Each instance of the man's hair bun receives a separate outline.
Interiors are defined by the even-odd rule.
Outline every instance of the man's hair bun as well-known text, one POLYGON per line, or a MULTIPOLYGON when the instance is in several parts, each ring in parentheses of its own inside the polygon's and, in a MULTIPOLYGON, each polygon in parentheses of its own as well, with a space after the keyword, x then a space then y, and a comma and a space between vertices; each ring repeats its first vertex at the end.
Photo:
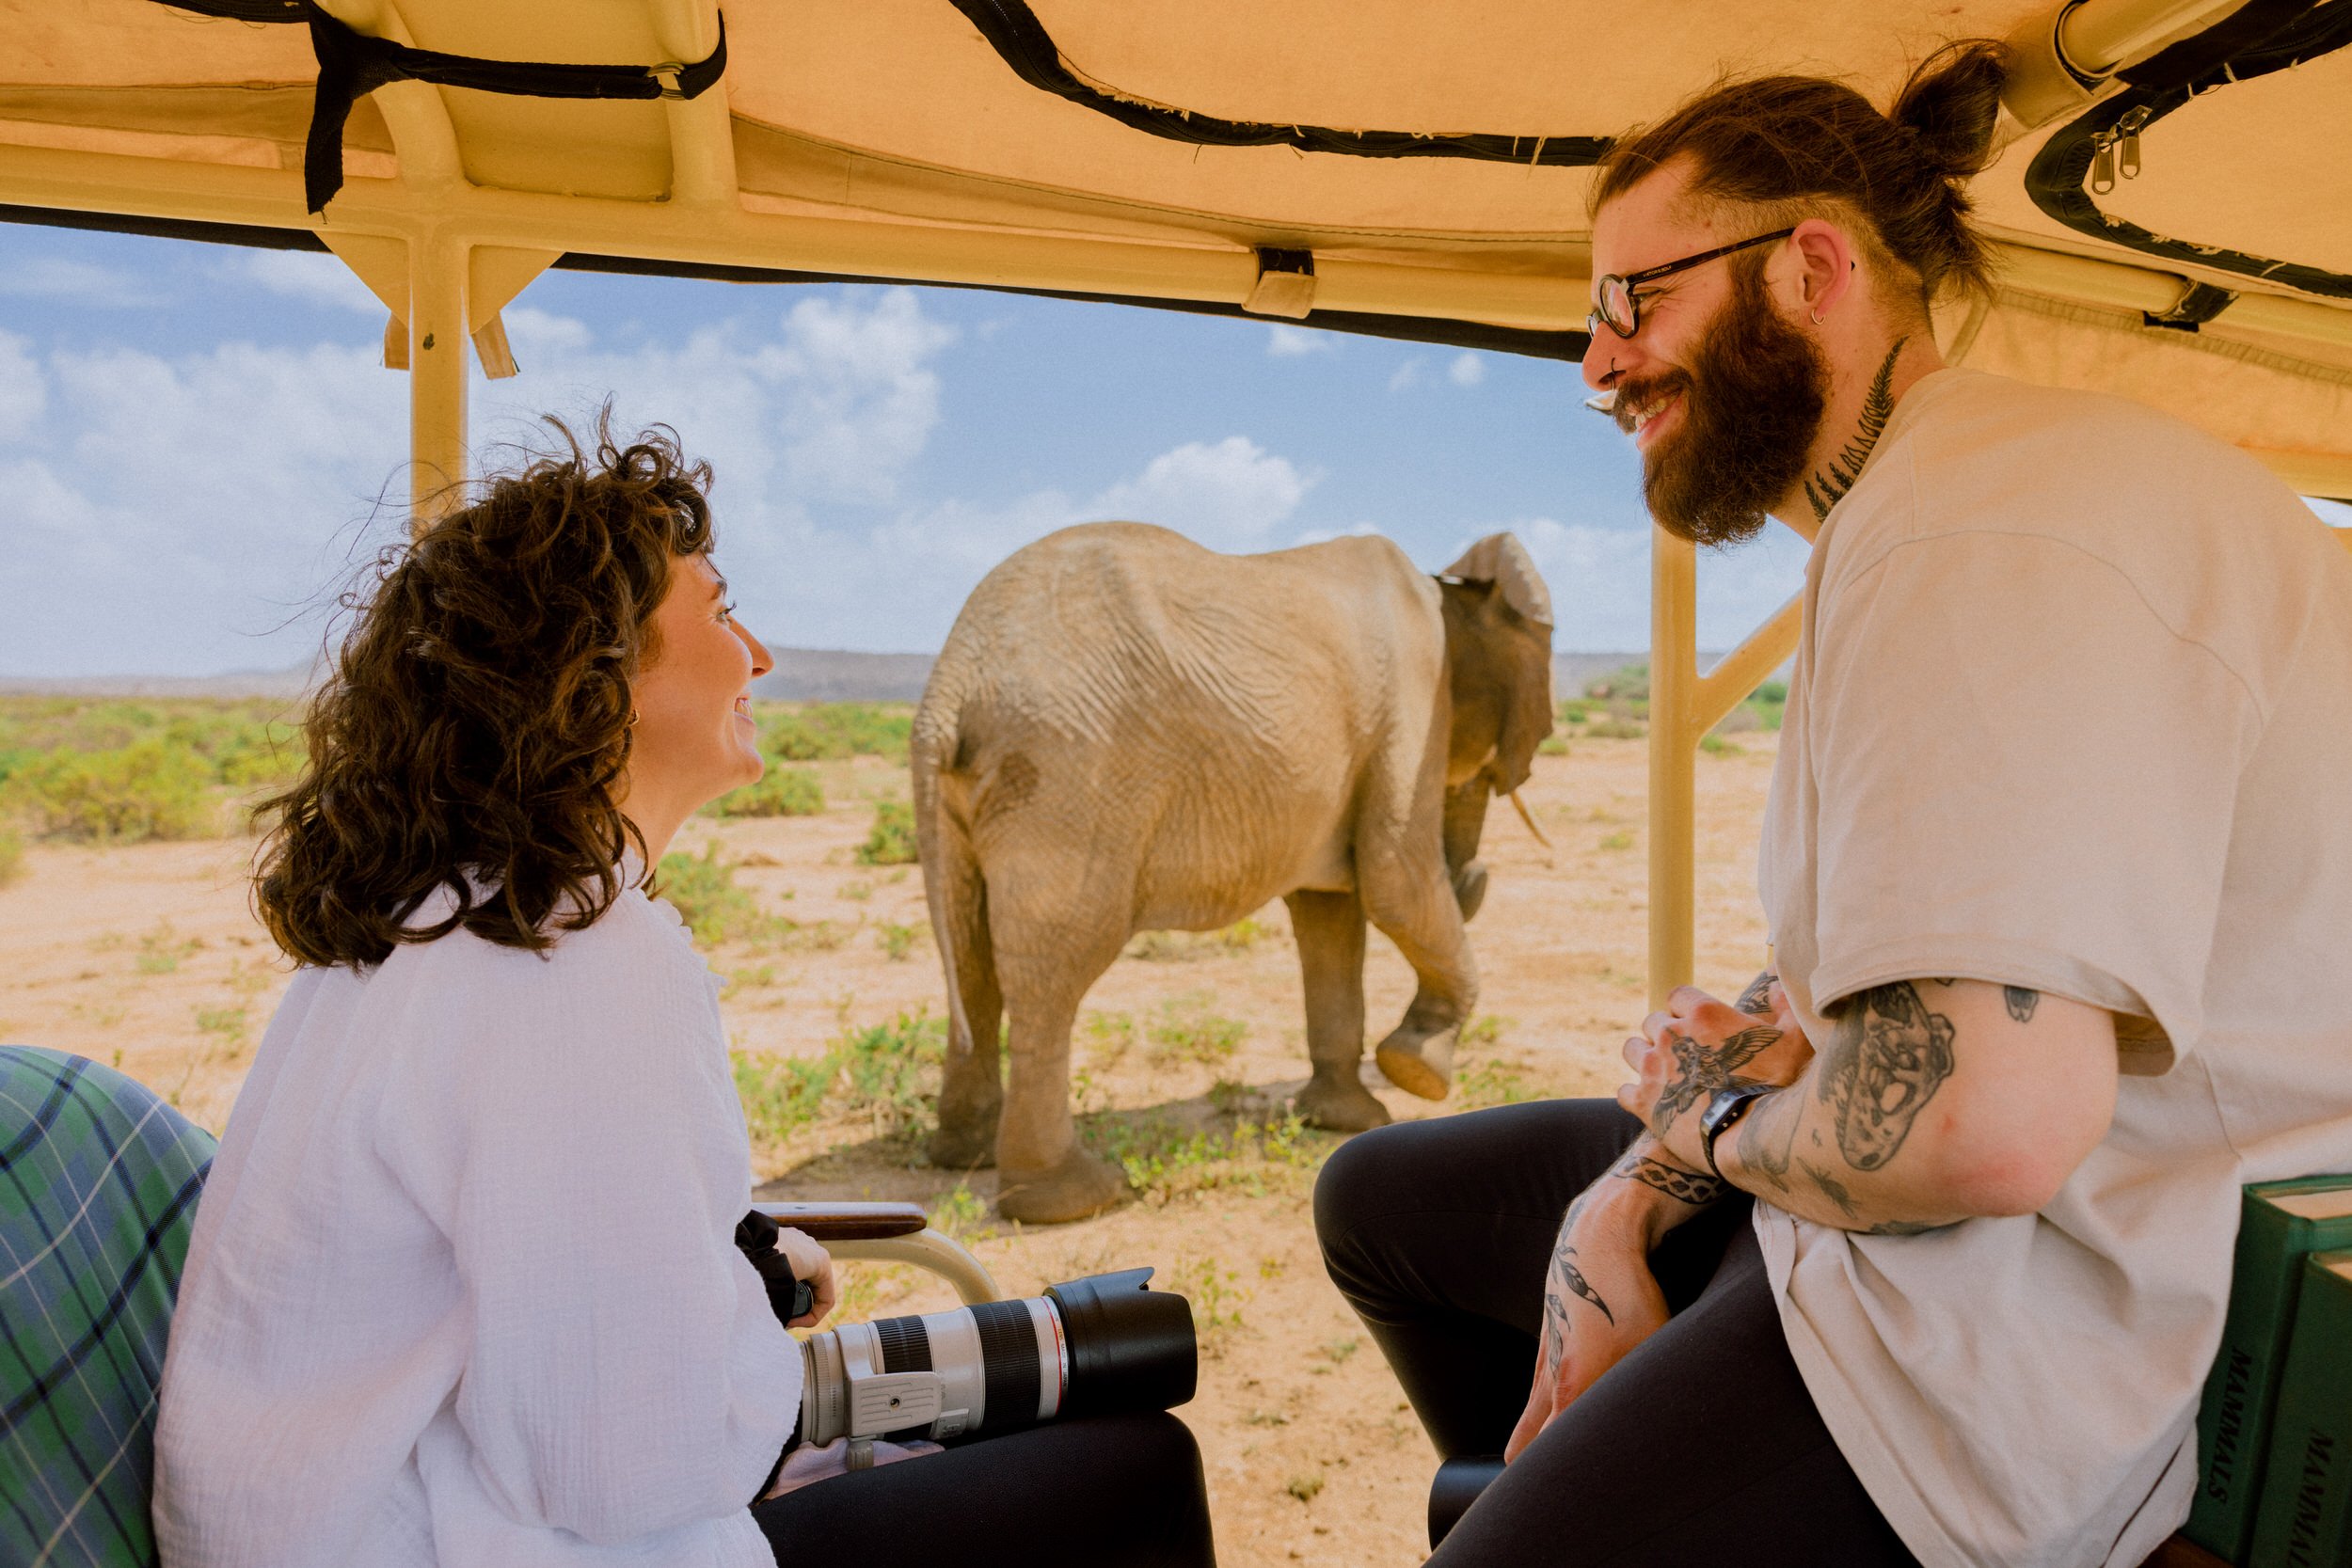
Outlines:
POLYGON ((1817 76, 1779 75, 1721 81, 1667 116, 1619 139, 1597 166, 1588 203, 1595 213, 1643 179, 1677 158, 1690 162, 1689 194, 1700 201, 1744 203, 1758 230, 1795 223, 1835 201, 1860 217, 1885 256, 1915 275, 1921 309, 1947 292, 1990 293, 1993 257, 1970 223, 1964 182, 1989 165, 2009 51, 1999 41, 1973 38, 1946 44, 1913 70, 1890 110, 1883 114, 1851 85, 1817 76))
POLYGON ((2002 89, 2008 76, 2007 49, 1993 40, 1968 40, 1945 45, 1914 71, 1896 99, 1887 118, 1915 135, 1924 156, 1946 180, 1966 180, 1983 169, 1992 160, 1992 143, 2002 89))

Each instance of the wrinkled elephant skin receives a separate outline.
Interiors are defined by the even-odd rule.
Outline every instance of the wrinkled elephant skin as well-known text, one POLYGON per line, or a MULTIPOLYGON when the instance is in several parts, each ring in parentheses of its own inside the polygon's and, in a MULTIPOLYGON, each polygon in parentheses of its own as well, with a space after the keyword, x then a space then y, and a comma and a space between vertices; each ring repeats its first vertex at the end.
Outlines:
POLYGON ((1116 523, 1070 528, 1016 552, 983 579, 958 618, 915 717, 912 761, 916 825, 933 927, 946 977, 952 1022, 932 1160, 959 1169, 997 1162, 1002 1213, 1032 1224, 1079 1219, 1124 1197, 1123 1177, 1078 1144, 1068 1102, 1071 1031, 1085 993, 1139 929, 1218 929, 1283 896, 1300 952, 1311 1076, 1295 1107, 1312 1124, 1352 1132, 1386 1123, 1390 1114, 1359 1079, 1365 1041, 1362 970, 1368 921, 1389 935, 1418 974, 1416 997, 1375 1057, 1392 1083, 1431 1099, 1447 1093, 1454 1040, 1477 999, 1477 974, 1463 925, 1487 885, 1476 850, 1489 798, 1522 784, 1550 721, 1549 598, 1532 562, 1510 535, 1488 536, 1434 580, 1383 538, 1352 537, 1260 556, 1220 556, 1149 525, 1116 523), (999 1033, 1009 1036, 1009 1076, 999 1079, 999 1033))

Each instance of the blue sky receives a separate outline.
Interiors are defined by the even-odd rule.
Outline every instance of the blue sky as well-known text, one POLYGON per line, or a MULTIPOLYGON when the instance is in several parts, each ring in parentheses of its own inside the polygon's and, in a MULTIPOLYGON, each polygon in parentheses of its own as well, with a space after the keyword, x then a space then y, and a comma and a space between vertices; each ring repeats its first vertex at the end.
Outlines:
MULTIPOLYGON (((1575 366, 1158 311, 946 290, 761 287, 549 272, 505 312, 521 375, 474 387, 473 437, 490 462, 542 409, 575 415, 611 394, 624 420, 666 420, 716 467, 722 559, 753 626, 777 644, 904 652, 936 649, 970 587, 995 561, 1057 527, 1107 516, 1162 522, 1221 550, 1271 549, 1349 531, 1378 530, 1430 570, 1498 528, 1518 531, 1550 581, 1563 649, 1635 649, 1647 640, 1646 531, 1630 446, 1581 406, 1575 366)), ((0 676, 207 673, 287 666, 315 648, 339 578, 401 529, 406 378, 379 366, 383 310, 330 257, 0 226, 0 572, 12 608, 0 621, 0 676)), ((1703 641, 1726 646, 1795 589, 1803 546, 1783 532, 1702 564, 1703 641)))
MULTIPOLYGON (((1350 531, 1379 531, 1433 571, 1486 531, 1518 531, 1549 578, 1562 650, 1630 651, 1646 643, 1648 532, 1630 444, 1581 406, 1576 366, 1178 313, 946 290, 747 286, 548 272, 505 311, 521 375, 474 387, 473 437, 490 464, 546 410, 576 416, 611 395, 623 421, 668 420, 715 467, 722 559, 749 624, 777 646, 931 651, 985 570, 1028 541, 1071 523, 1120 516, 1165 524, 1222 550, 1268 550, 1350 531)), ((404 528, 406 376, 380 368, 383 309, 331 257, 0 225, 0 677, 212 673, 297 664, 317 648, 336 584, 404 528)), ((1756 542, 1701 561, 1701 646, 1728 647, 1799 585, 1804 546, 1777 524, 1756 542)))

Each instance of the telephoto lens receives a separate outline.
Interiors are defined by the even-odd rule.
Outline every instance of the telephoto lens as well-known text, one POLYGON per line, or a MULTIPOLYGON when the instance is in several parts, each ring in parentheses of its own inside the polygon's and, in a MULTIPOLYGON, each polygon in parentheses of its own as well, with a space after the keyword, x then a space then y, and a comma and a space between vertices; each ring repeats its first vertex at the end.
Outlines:
POLYGON ((1051 1286, 1043 1295, 856 1324, 813 1334, 804 1342, 805 1370, 802 1440, 820 1445, 847 1435, 855 1449, 873 1437, 945 1439, 974 1433, 1005 1431, 1059 1418, 1168 1409, 1191 1400, 1197 1386, 1197 1347, 1188 1304, 1183 1296, 1148 1290, 1151 1268, 1138 1268, 1051 1286))

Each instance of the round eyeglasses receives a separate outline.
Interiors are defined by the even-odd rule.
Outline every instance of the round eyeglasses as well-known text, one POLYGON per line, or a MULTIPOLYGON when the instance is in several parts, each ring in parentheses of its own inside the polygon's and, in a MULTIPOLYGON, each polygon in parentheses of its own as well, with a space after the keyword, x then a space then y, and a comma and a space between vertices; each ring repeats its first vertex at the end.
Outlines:
POLYGON ((1600 326, 1606 325, 1620 339, 1633 338, 1639 326, 1639 291, 1640 286, 1745 249, 1786 238, 1794 232, 1794 226, 1722 246, 1628 275, 1607 275, 1597 280, 1595 294, 1596 305, 1587 321, 1588 335, 1597 336, 1600 326))

